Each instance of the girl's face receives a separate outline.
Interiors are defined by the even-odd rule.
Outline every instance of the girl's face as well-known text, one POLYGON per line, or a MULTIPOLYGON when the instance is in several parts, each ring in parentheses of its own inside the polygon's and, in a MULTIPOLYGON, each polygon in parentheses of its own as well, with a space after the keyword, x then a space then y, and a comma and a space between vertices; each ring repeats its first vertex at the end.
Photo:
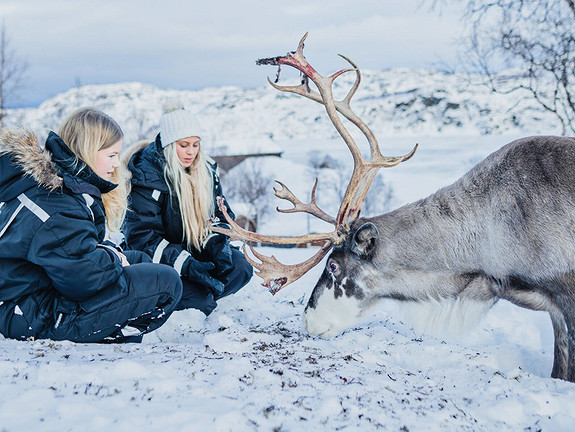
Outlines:
POLYGON ((121 166, 119 157, 122 146, 122 141, 121 139, 113 145, 105 149, 100 150, 97 152, 95 166, 95 171, 98 176, 106 180, 110 181, 115 169, 121 166))
POLYGON ((179 140, 175 142, 176 149, 177 155, 184 168, 189 168, 194 161, 200 149, 200 137, 188 137, 179 140))

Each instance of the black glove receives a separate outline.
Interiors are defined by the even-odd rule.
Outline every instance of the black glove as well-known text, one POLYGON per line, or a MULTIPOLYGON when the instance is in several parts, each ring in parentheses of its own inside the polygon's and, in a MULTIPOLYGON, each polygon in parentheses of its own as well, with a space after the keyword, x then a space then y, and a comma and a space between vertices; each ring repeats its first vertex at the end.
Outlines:
POLYGON ((192 282, 203 286, 213 292, 214 296, 220 296, 224 290, 224 284, 210 275, 210 271, 215 270, 215 265, 210 262, 204 262, 195 260, 193 257, 188 257, 182 268, 182 276, 186 277, 192 282))
POLYGON ((227 277, 233 270, 232 252, 231 245, 226 236, 221 234, 216 234, 209 239, 205 246, 202 254, 203 258, 214 263, 216 268, 212 271, 209 273, 218 279, 225 282, 227 281, 227 277))

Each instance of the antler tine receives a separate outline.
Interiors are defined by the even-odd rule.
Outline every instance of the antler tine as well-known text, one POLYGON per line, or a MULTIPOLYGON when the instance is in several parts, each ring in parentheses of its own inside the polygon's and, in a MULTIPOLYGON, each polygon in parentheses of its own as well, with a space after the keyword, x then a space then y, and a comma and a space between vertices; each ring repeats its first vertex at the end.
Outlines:
POLYGON ((382 157, 378 160, 369 162, 366 166, 354 169, 361 170, 361 175, 353 175, 341 205, 338 215, 338 221, 348 227, 359 215, 372 182, 381 167, 392 167, 411 158, 419 147, 416 143, 414 147, 407 155, 396 157, 382 157))
MULTIPOLYGON (((346 72, 355 69, 346 69, 335 73, 329 77, 325 77, 318 73, 307 61, 303 55, 303 42, 307 36, 307 33, 301 40, 296 52, 283 57, 277 57, 270 59, 263 59, 256 62, 259 64, 272 64, 292 66, 313 81, 319 91, 319 95, 304 91, 304 85, 291 87, 287 90, 304 96, 321 103, 325 106, 328 115, 334 126, 348 147, 353 157, 355 165, 366 162, 352 137, 343 124, 337 113, 338 110, 353 123, 356 124, 359 119, 351 110, 348 105, 341 103, 338 105, 334 100, 332 89, 333 82, 337 77, 346 72)), ((371 141, 375 138, 372 132, 368 137, 371 141)), ((365 128, 360 128, 362 131, 370 129, 365 126, 365 128)))
POLYGON ((229 215, 221 197, 218 197, 218 205, 231 229, 214 226, 210 227, 212 231, 227 235, 232 239, 237 240, 258 242, 262 243, 283 244, 306 244, 312 242, 324 241, 328 240, 335 243, 339 243, 343 240, 340 233, 335 230, 329 233, 317 233, 298 236, 274 236, 259 234, 245 229, 239 226, 229 215))
POLYGON ((383 156, 379 159, 374 160, 369 163, 373 166, 386 167, 393 167, 397 165, 402 162, 409 160, 415 153, 418 148, 418 143, 416 143, 413 148, 410 152, 402 156, 388 157, 383 157, 383 156))
POLYGON ((298 42, 298 47, 296 53, 298 53, 303 56, 303 53, 304 43, 307 37, 309 32, 306 32, 302 38, 301 37, 299 44, 298 42))
MULTIPOLYGON (((333 75, 333 79, 345 72, 356 71, 356 79, 352 87, 345 98, 341 101, 334 101, 335 109, 351 122, 357 126, 368 139, 370 144, 372 159, 378 158, 382 157, 374 134, 369 128, 351 109, 350 102, 358 87, 361 80, 361 74, 354 62, 342 55, 339 55, 353 66, 353 69, 345 69, 333 75)), ((322 95, 309 87, 303 83, 296 86, 282 86, 275 83, 268 77, 269 84, 279 91, 294 93, 312 100, 321 104, 325 105, 322 95)), ((297 68, 300 72, 302 70, 291 63, 285 63, 297 68)), ((275 58, 278 64, 283 63, 279 58, 275 58)), ((357 156, 361 156, 358 150, 357 156)))
POLYGON ((271 294, 274 295, 283 288, 299 279, 312 268, 319 263, 332 247, 331 241, 327 241, 314 256, 303 262, 293 265, 288 265, 280 263, 273 255, 269 257, 259 253, 250 245, 248 244, 252 254, 261 262, 259 263, 252 259, 245 251, 245 244, 243 249, 247 260, 257 271, 255 273, 265 281, 261 284, 267 287, 271 294))
POLYGON ((338 71, 326 78, 333 83, 337 78, 345 73, 349 72, 353 72, 357 70, 354 68, 346 68, 348 69, 343 69, 338 71))
POLYGON ((304 83, 294 86, 281 86, 275 83, 268 77, 268 82, 276 89, 283 92, 291 92, 310 99, 316 102, 323 104, 320 94, 316 91, 308 88, 308 86, 304 83))
POLYGON ((340 54, 338 55, 353 66, 353 69, 356 73, 356 78, 352 86, 343 100, 337 104, 338 111, 343 115, 351 122, 357 126, 367 139, 370 147, 371 160, 383 158, 376 137, 372 131, 355 113, 351 108, 351 100, 359 87, 361 80, 361 72, 355 63, 346 56, 340 54))
POLYGON ((351 99, 355 94, 355 93, 359 87, 359 85, 361 81, 361 73, 359 69, 355 63, 347 57, 343 55, 339 54, 339 56, 346 60, 348 62, 353 66, 353 69, 356 73, 356 79, 353 85, 346 96, 342 101, 345 105, 349 107, 350 105, 351 99))
POLYGON ((291 202, 294 207, 290 209, 283 209, 275 208, 279 212, 286 213, 303 212, 308 213, 328 223, 335 224, 335 218, 326 213, 317 206, 316 201, 315 194, 318 182, 317 177, 312 190, 310 203, 306 204, 302 203, 290 190, 285 184, 277 180, 276 181, 281 187, 280 191, 274 188, 275 195, 279 198, 284 199, 291 202))

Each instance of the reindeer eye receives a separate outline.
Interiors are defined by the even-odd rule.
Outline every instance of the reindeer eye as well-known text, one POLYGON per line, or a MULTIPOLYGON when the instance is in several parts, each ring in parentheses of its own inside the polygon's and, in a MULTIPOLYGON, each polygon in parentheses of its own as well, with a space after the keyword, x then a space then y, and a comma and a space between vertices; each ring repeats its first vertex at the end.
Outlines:
POLYGON ((328 269, 331 273, 335 273, 339 270, 339 266, 336 262, 332 261, 328 263, 328 269))

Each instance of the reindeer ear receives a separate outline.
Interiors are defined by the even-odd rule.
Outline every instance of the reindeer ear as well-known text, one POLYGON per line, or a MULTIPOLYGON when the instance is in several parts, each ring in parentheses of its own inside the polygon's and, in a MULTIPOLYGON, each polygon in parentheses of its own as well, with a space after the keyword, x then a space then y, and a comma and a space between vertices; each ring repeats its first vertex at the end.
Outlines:
POLYGON ((377 239, 379 232, 376 226, 372 222, 367 222, 357 229, 353 235, 351 246, 351 251, 356 254, 362 259, 367 259, 371 257, 375 248, 377 239))

